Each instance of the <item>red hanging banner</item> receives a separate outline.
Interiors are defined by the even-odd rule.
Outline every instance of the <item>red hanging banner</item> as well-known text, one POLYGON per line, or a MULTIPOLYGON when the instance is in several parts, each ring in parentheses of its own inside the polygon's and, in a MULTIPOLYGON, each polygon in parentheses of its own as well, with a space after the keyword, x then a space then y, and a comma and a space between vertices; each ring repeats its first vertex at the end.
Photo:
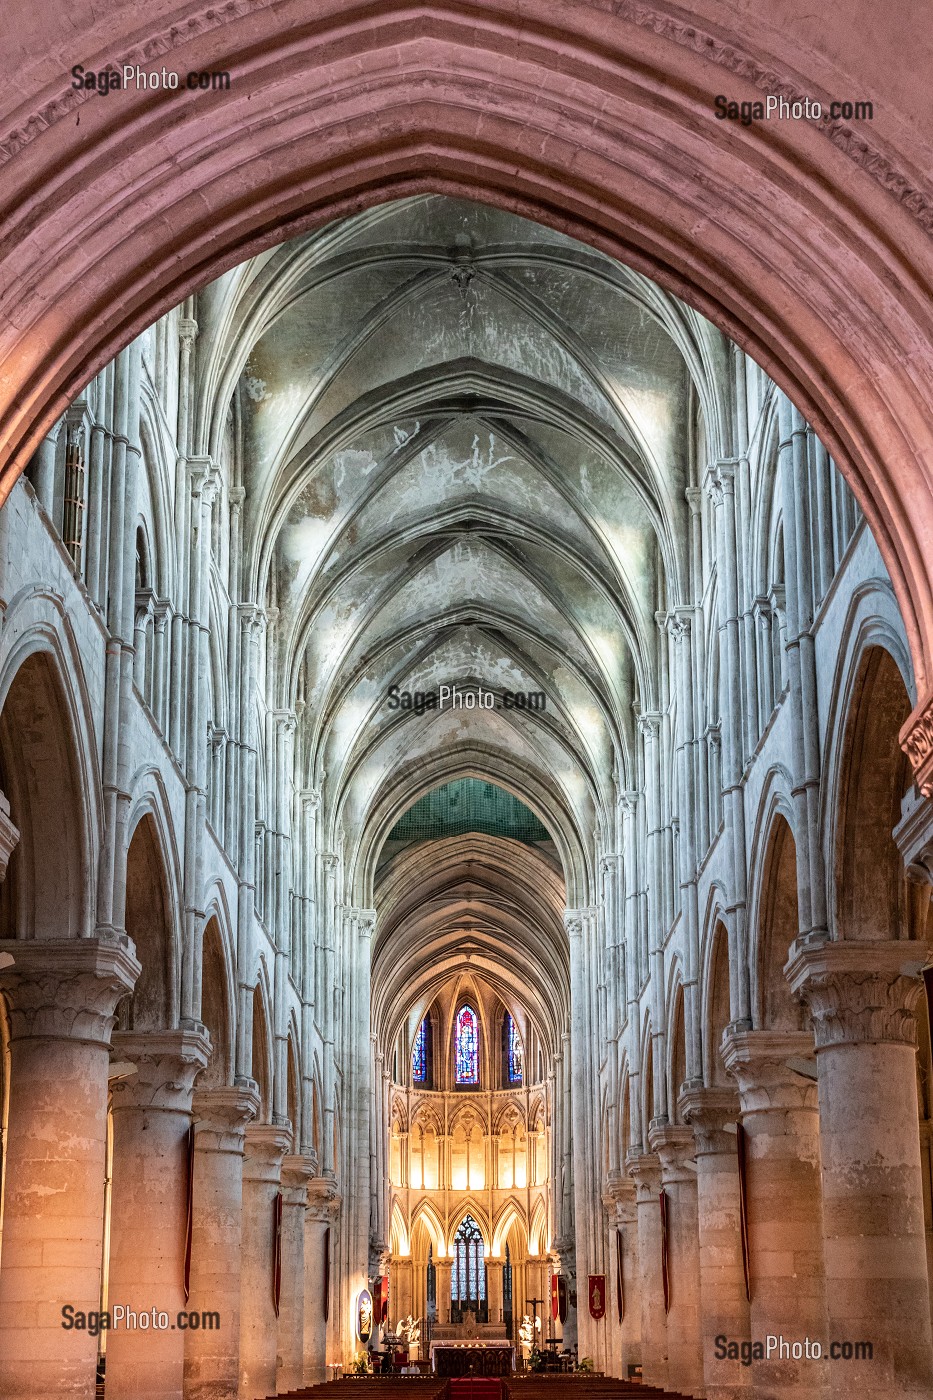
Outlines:
POLYGON ((559 1302, 558 1275, 552 1273, 551 1280, 551 1297, 552 1319, 557 1321, 559 1313, 559 1302))
POLYGON ((746 1133, 740 1121, 736 1126, 736 1136, 739 1184, 740 1227, 745 1293, 746 1299, 750 1301, 748 1222, 747 1209, 746 1146, 746 1133))
POLYGON ((600 1320, 605 1316, 606 1294, 606 1282, 605 1275, 589 1275, 588 1284, 589 1307, 591 1316, 596 1320, 600 1320))
POLYGON ((272 1298, 275 1315, 279 1317, 282 1265, 281 1250, 282 1193, 278 1191, 273 1200, 273 1257, 272 1298))
POLYGON ((659 1196, 661 1223, 661 1258, 663 1298, 665 1315, 669 1312, 670 1302, 670 1291, 668 1241, 668 1202, 666 1192, 662 1189, 659 1196))
POLYGON ((567 1316, 567 1286, 565 1276, 558 1274, 553 1274, 551 1281, 551 1293, 552 1313, 553 1319, 565 1323, 567 1316))
POLYGON ((323 1278, 322 1294, 323 1298, 323 1317, 325 1322, 329 1320, 330 1300, 330 1241, 331 1231, 329 1225, 324 1231, 322 1248, 323 1258, 322 1274, 323 1278))
POLYGON ((623 1231, 619 1228, 616 1233, 616 1262, 617 1266, 616 1273, 617 1308, 619 1323, 623 1322, 625 1313, 623 1260, 624 1238, 623 1231))
POLYGON ((192 1122, 188 1128, 187 1147, 187 1183, 186 1187, 187 1207, 186 1231, 184 1264, 184 1297, 186 1304, 189 1299, 193 1233, 193 1206, 195 1127, 192 1122))

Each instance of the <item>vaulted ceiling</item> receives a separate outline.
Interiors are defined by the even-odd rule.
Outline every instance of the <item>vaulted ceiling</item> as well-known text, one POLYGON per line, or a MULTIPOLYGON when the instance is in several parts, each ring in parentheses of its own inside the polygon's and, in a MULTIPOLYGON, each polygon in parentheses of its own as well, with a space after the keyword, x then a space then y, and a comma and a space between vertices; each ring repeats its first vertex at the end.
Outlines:
MULTIPOLYGON (((678 603, 685 592, 686 488, 696 483, 707 441, 721 439, 727 342, 703 318, 624 266, 568 238, 500 211, 436 195, 390 203, 259 256, 214 284, 199 300, 202 343, 211 347, 197 413, 200 439, 216 454, 231 431, 240 438, 246 492, 244 554, 257 601, 276 611, 278 648, 266 661, 274 704, 299 710, 299 782, 321 789, 330 849, 341 849, 356 902, 377 902, 386 928, 419 928, 423 955, 457 966, 456 935, 520 946, 523 926, 559 940, 561 908, 594 898, 596 847, 613 841, 618 792, 634 781, 634 717, 657 703, 658 611, 678 603), (433 786, 468 774, 497 783, 526 801, 553 836, 555 859, 526 847, 495 856, 495 839, 424 842, 378 865, 386 836, 403 811, 433 786), (496 694, 493 708, 402 708, 389 704, 392 686, 414 695, 447 686, 496 694), (509 865, 517 877, 509 916, 489 924, 482 894, 509 865), (432 920, 415 914, 420 892, 449 908, 432 920), (532 708, 505 708, 504 692, 547 697, 532 708)), ((413 983, 436 974, 410 964, 413 983)))

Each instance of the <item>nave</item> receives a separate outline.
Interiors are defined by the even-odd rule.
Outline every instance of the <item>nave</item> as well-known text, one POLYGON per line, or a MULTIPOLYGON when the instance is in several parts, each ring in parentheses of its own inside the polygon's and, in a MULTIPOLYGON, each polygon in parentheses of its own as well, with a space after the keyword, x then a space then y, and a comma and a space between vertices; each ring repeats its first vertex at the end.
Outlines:
POLYGON ((438 1369, 462 1347, 503 1368, 514 1400, 537 1384, 616 1382, 712 1400, 925 1400, 933 1386, 929 962, 933 805, 917 787, 898 738, 918 698, 905 627, 876 539, 819 435, 760 368, 703 316, 627 266, 546 226, 464 199, 425 193, 368 208, 254 257, 185 299, 98 372, 47 436, 0 512, 0 954, 3 1165, 0 1249, 0 1397, 94 1396, 99 1374, 106 1400, 254 1400, 309 1388, 389 1354, 438 1369))

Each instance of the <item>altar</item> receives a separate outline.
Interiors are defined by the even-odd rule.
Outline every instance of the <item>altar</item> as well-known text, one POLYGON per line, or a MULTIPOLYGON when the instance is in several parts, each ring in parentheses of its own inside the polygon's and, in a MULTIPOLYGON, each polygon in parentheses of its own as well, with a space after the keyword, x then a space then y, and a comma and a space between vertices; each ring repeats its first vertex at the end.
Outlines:
POLYGON ((471 1375, 479 1377, 498 1377, 510 1375, 515 1368, 515 1349, 511 1344, 500 1342, 486 1342, 473 1340, 466 1342, 431 1342, 431 1369, 438 1377, 451 1378, 471 1375))

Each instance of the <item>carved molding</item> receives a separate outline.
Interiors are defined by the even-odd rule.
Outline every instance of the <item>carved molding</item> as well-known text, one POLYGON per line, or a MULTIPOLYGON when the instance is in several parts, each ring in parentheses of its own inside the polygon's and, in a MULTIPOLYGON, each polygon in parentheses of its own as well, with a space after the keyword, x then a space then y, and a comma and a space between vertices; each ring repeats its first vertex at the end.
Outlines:
POLYGON ((681 1114, 694 1131, 697 1158, 714 1154, 734 1156, 736 1150, 734 1133, 728 1132, 727 1125, 735 1126, 739 1115, 739 1099, 737 1091, 726 1087, 691 1088, 681 1092, 678 1102, 681 1114))
POLYGON ((129 1108, 176 1112, 186 1112, 191 1108, 194 1079, 207 1065, 210 1054, 210 1038, 206 1031, 175 1030, 148 1032, 114 1032, 113 1049, 117 1059, 135 1064, 137 1074, 118 1080, 112 1087, 114 1111, 129 1108))
POLYGON ((33 1037, 81 1040, 109 1045, 117 1004, 133 988, 142 968, 126 935, 104 934, 94 938, 67 940, 0 940, 0 986, 9 1000, 11 1040, 33 1037))
POLYGON ((928 958, 927 946, 908 942, 870 941, 825 943, 794 948, 785 971, 794 994, 806 1002, 812 1017, 817 1050, 845 1044, 885 1042, 916 1046, 916 1023, 914 1007, 924 987, 918 974, 928 958))
POLYGON ((899 739, 913 770, 918 788, 924 797, 933 797, 933 697, 930 697, 913 711, 900 731, 899 739))
POLYGON ((245 1127, 258 1116, 261 1105, 258 1084, 250 1082, 233 1086, 209 1088, 196 1088, 192 1100, 195 1128, 195 1151, 231 1152, 243 1154, 245 1127))
MULTIPOLYGON (((753 85, 766 96, 784 97, 790 104, 810 98, 822 101, 828 113, 829 95, 799 88, 792 79, 760 61, 739 45, 733 35, 726 38, 688 22, 677 12, 669 13, 636 0, 620 0, 613 9, 616 18, 702 56, 711 63, 753 85)), ((892 156, 843 120, 831 120, 828 115, 811 125, 828 139, 837 151, 869 176, 926 232, 933 231, 933 194, 922 188, 916 176, 900 170, 892 156)), ((124 65, 147 67, 206 32, 273 6, 271 0, 231 0, 185 15, 184 24, 173 24, 147 37, 109 61, 108 66, 119 70, 124 65)), ((0 167, 49 128, 66 118, 84 103, 97 97, 94 91, 74 90, 70 84, 43 104, 0 139, 0 167)))
POLYGON ((793 1059, 804 1059, 813 1053, 813 1036, 808 1032, 785 1032, 761 1030, 727 1030, 722 1039, 722 1052, 726 1070, 738 1084, 742 1114, 774 1111, 817 1110, 817 1084, 794 1070, 787 1062, 793 1059))

